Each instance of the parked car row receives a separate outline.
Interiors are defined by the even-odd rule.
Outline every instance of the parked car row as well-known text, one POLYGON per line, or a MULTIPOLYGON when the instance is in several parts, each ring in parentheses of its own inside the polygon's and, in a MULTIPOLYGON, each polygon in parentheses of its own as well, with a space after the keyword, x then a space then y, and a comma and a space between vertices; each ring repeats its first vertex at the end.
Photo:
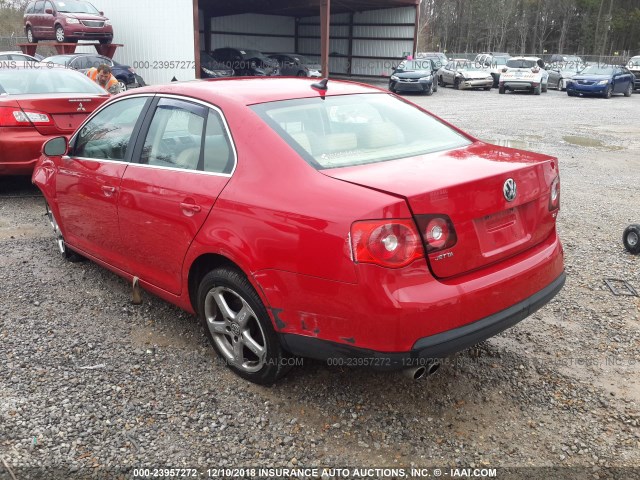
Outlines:
POLYGON ((421 58, 416 60, 405 60, 396 67, 389 80, 389 90, 393 92, 419 92, 430 95, 437 91, 437 86, 445 87, 450 85, 456 89, 480 89, 489 90, 497 85, 500 95, 510 91, 528 91, 536 95, 547 92, 548 88, 554 88, 560 91, 566 90, 569 96, 588 95, 598 95, 608 99, 617 92, 629 97, 635 88, 640 88, 640 56, 633 57, 626 66, 600 65, 585 65, 580 57, 554 55, 550 57, 555 63, 547 64, 539 57, 511 57, 508 53, 480 53, 472 60, 462 58, 449 60, 444 66, 436 69, 436 57, 426 53, 421 54, 421 58))
POLYGON ((294 53, 275 53, 267 55, 257 50, 243 49, 225 47, 208 52, 200 51, 201 73, 201 78, 214 78, 234 76, 292 76, 316 78, 321 77, 320 65, 302 55, 294 53))

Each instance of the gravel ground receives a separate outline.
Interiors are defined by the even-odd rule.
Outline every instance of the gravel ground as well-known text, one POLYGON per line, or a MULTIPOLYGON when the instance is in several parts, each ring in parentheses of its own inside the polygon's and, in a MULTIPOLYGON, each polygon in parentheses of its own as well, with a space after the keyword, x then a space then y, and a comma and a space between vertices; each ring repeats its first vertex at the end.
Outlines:
POLYGON ((497 478, 631 478, 640 472, 640 340, 638 296, 615 296, 605 285, 604 278, 625 279, 640 292, 640 257, 626 253, 621 243, 622 230, 630 223, 640 223, 640 94, 608 100, 572 98, 554 90, 540 96, 441 89, 431 97, 412 95, 407 97, 480 138, 558 156, 561 168, 562 200, 559 228, 566 252, 567 284, 553 302, 515 327, 473 349, 453 356, 428 380, 414 382, 400 374, 340 368, 306 360, 277 385, 266 389, 241 380, 218 363, 196 319, 147 293, 141 306, 130 304, 131 289, 122 279, 90 262, 71 264, 59 257, 44 215, 43 200, 26 179, 0 178, 0 444, 0 479, 53 478, 133 478, 133 467, 196 467, 204 478, 209 467, 441 467, 451 477, 450 468, 497 468, 497 478), (530 470, 506 471, 507 467, 526 467, 530 470))

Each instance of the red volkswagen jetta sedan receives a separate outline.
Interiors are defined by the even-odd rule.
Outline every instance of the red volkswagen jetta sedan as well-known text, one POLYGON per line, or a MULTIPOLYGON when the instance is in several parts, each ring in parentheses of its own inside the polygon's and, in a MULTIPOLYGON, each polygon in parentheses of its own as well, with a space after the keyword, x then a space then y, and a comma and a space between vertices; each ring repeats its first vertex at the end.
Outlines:
POLYGON ((564 284, 563 251, 556 230, 560 188, 556 158, 483 143, 407 101, 376 88, 349 82, 329 81, 326 89, 306 78, 249 78, 179 83, 143 88, 112 98, 79 127, 68 143, 64 137, 48 141, 32 177, 44 194, 59 250, 68 259, 85 256, 187 311, 198 314, 215 349, 233 371, 251 381, 269 385, 285 373, 290 354, 387 369, 411 367, 476 344, 521 321, 550 300, 564 284))

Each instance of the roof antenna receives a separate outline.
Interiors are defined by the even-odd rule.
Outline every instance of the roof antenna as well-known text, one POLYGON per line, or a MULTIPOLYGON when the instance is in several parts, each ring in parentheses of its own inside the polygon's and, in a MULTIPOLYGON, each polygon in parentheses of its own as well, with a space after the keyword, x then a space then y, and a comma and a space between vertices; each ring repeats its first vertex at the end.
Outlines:
POLYGON ((322 90, 326 91, 328 88, 327 84, 329 79, 327 78, 325 78, 320 81, 316 83, 311 84, 311 87, 315 89, 322 90))

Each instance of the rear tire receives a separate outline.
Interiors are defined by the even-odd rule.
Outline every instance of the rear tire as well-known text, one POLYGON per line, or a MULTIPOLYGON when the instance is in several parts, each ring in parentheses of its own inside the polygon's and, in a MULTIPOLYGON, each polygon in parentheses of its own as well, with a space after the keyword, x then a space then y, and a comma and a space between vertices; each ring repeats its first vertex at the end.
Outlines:
POLYGON ((630 253, 635 254, 640 254, 640 225, 636 224, 628 225, 623 234, 623 242, 625 247, 630 253))
POLYGON ((534 87, 533 92, 534 95, 540 95, 541 93, 541 86, 539 85, 536 87, 534 87))
POLYGON ((543 86, 542 84, 542 92, 545 93, 548 91, 548 84, 544 84, 543 86))
POLYGON ((33 34, 33 32, 31 28, 29 26, 26 30, 27 42, 30 43, 37 43, 38 41, 38 40, 33 34))
POLYGON ((214 270, 205 275, 200 284, 197 294, 198 313, 205 329, 206 334, 217 353, 234 373, 256 384, 270 385, 286 374, 290 368, 287 355, 282 348, 267 311, 253 287, 242 272, 234 268, 222 267, 214 270))
POLYGON ((118 84, 120 89, 120 92, 125 92, 127 89, 127 83, 120 79, 116 79, 118 80, 118 84))
POLYGON ((633 89, 631 82, 626 90, 625 89, 624 96, 626 97, 630 97, 632 95, 633 89))

